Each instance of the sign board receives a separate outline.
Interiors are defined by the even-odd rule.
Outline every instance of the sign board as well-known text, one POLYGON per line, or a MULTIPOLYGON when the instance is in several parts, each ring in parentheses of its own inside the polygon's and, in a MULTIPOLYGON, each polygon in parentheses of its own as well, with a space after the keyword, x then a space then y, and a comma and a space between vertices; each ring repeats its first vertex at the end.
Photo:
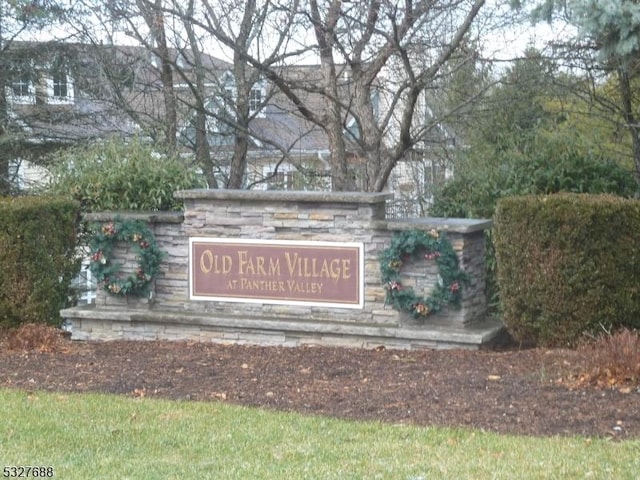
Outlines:
POLYGON ((190 300, 196 300, 262 303, 292 305, 309 305, 348 308, 363 308, 364 283, 363 279, 364 263, 362 243, 337 242, 318 242, 230 239, 193 237, 189 241, 189 262, 190 300))

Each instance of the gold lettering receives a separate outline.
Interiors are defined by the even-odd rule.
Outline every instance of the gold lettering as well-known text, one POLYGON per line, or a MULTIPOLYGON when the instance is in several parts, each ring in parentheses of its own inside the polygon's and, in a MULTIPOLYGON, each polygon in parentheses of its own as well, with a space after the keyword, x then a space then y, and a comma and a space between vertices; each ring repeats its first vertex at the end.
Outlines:
POLYGON ((304 266, 304 277, 311 277, 311 272, 309 271, 309 267, 308 262, 309 258, 307 257, 306 256, 303 260, 304 266))
MULTIPOLYGON (((286 286, 289 292, 293 293, 322 294, 323 283, 310 282, 306 281, 286 280, 286 286)), ((280 281, 280 286, 283 292, 284 290, 284 283, 280 281)))
MULTIPOLYGON (((330 278, 335 280, 351 278, 351 260, 342 258, 325 259, 321 260, 315 257, 302 257, 297 253, 285 252, 285 258, 290 278, 295 276, 309 278, 330 278)), ((279 264, 276 264, 277 268, 277 272, 279 275, 279 264)), ((275 269, 271 266, 270 271, 275 269)), ((260 268, 261 263, 257 263, 260 268)), ((274 275, 274 271, 269 272, 274 275)))
POLYGON ((207 274, 209 273, 220 274, 220 273, 227 274, 231 271, 232 265, 232 259, 229 255, 224 255, 221 257, 217 254, 214 255, 211 250, 208 249, 203 251, 200 257, 200 271, 207 274))
POLYGON ((322 277, 329 278, 330 276, 329 268, 327 262, 325 261, 327 260, 323 261, 320 273, 320 275, 318 276, 322 277))
POLYGON ((216 272, 214 273, 221 273, 226 274, 230 273, 232 266, 232 259, 231 257, 227 255, 223 255, 222 258, 222 263, 221 268, 222 268, 221 272, 220 270, 217 266, 218 255, 215 256, 216 264, 216 272))
POLYGON ((350 267, 351 269, 351 260, 349 259, 342 259, 342 278, 346 280, 351 278, 350 267))
POLYGON ((270 257, 269 260, 269 275, 272 276, 279 276, 280 274, 280 266, 279 259, 277 258, 270 257))
MULTIPOLYGON (((251 257, 248 251, 238 251, 238 275, 254 275, 266 277, 269 276, 280 276, 280 260, 277 258, 261 256, 251 257)), ((290 264, 289 266, 290 270, 296 267, 290 264)), ((288 258, 287 258, 288 262, 292 261, 288 258)))
POLYGON ((297 264, 298 264, 298 254, 294 252, 293 259, 292 259, 290 254, 289 252, 285 252, 285 257, 289 274, 290 277, 294 276, 294 272, 297 264))
POLYGON ((255 276, 255 269, 251 257, 248 257, 248 251, 244 250, 245 251, 238 251, 238 255, 239 267, 238 271, 239 275, 250 274, 255 276))
POLYGON ((208 249, 203 251, 200 257, 200 271, 203 273, 222 273, 226 274, 230 272, 233 261, 229 255, 214 255, 211 250, 208 249))
POLYGON ((200 257, 200 268, 201 272, 206 273, 210 273, 213 267, 213 253, 209 250, 204 250, 200 257))
POLYGON ((313 257, 315 258, 312 258, 312 272, 311 276, 314 277, 314 278, 319 276, 319 274, 317 271, 317 258, 313 257))
POLYGON ((339 268, 340 260, 338 259, 333 259, 330 264, 330 268, 331 278, 336 280, 340 278, 340 266, 339 268))
POLYGON ((256 256, 256 261, 258 273, 258 275, 266 276, 266 272, 264 268, 264 260, 265 260, 263 256, 258 256, 257 258, 256 256))

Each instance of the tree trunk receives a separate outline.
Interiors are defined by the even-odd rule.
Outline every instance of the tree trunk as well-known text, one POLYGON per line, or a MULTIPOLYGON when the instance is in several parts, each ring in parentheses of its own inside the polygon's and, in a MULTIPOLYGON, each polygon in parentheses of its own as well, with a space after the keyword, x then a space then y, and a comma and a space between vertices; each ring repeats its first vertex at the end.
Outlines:
MULTIPOLYGON (((230 165, 229 178, 227 188, 234 189, 239 189, 243 187, 245 174, 247 165, 247 158, 249 142, 248 133, 248 129, 249 107, 247 101, 239 99, 237 105, 238 123, 234 137, 234 150, 230 165)), ((244 91, 243 93, 238 95, 239 97, 245 95, 244 91)))
POLYGON ((631 136, 632 144, 632 149, 635 168, 635 177, 636 181, 640 186, 640 127, 633 111, 631 81, 626 67, 622 66, 618 70, 619 84, 623 109, 623 115, 631 136))
POLYGON ((164 142, 168 148, 175 149, 177 145, 177 113, 176 100, 174 88, 173 69, 167 41, 164 20, 162 0, 155 0, 153 6, 146 5, 144 0, 138 0, 139 7, 150 30, 155 44, 154 53, 156 53, 160 61, 160 77, 165 110, 164 115, 164 125, 165 137, 164 142))
POLYGON ((238 58, 235 58, 234 65, 234 74, 237 91, 237 98, 235 106, 236 120, 234 140, 234 150, 230 165, 229 177, 227 188, 234 189, 239 189, 243 187, 245 174, 247 165, 247 157, 249 142, 248 134, 250 114, 249 99, 251 88, 250 84, 247 80, 246 64, 238 58))
POLYGON ((247 158, 249 146, 249 130, 251 117, 250 106, 250 98, 252 87, 259 79, 249 71, 244 55, 250 48, 252 32, 255 27, 254 22, 254 16, 256 12, 256 0, 249 0, 245 3, 243 15, 236 41, 239 49, 234 51, 234 78, 236 85, 237 93, 235 118, 236 118, 234 145, 234 150, 230 165, 228 188, 238 189, 243 187, 247 164, 247 158))
MULTIPOLYGON (((11 160, 7 154, 10 150, 5 148, 0 148, 0 196, 10 195, 11 190, 9 165, 11 160)), ((3 69, 0 73, 0 144, 5 140, 6 132, 6 123, 8 118, 7 109, 7 101, 5 91, 5 86, 7 83, 3 69)))
POLYGON ((4 196, 9 195, 11 191, 9 173, 9 165, 10 159, 6 157, 3 153, 0 153, 0 197, 4 196))
POLYGON ((365 160, 364 168, 361 169, 362 181, 359 185, 361 189, 370 192, 379 191, 375 180, 380 177, 384 164, 385 155, 383 141, 384 134, 380 129, 376 118, 377 114, 372 99, 374 93, 363 72, 354 72, 352 88, 353 92, 353 114, 357 117, 360 136, 357 142, 361 155, 365 160))
POLYGON ((310 0, 311 18, 319 49, 324 96, 327 101, 327 109, 324 115, 324 129, 328 137, 330 152, 330 164, 333 191, 356 191, 355 179, 349 172, 343 128, 343 110, 337 85, 338 79, 333 53, 336 40, 334 35, 341 13, 341 0, 333 0, 327 9, 324 21, 316 0, 310 0))
MULTIPOLYGON (((195 157, 196 163, 202 170, 207 182, 209 188, 218 188, 217 180, 215 176, 214 167, 215 167, 211 157, 210 145, 208 139, 207 120, 205 100, 206 96, 205 87, 205 70, 199 45, 192 24, 187 22, 185 27, 191 48, 194 62, 196 78, 195 91, 196 108, 195 129, 195 157)), ((193 16, 194 5, 194 1, 190 0, 188 6, 188 14, 189 18, 193 16)))
MULTIPOLYGON (((348 166, 342 119, 342 109, 339 102, 335 101, 329 104, 326 116, 327 120, 325 130, 328 137, 330 152, 330 156, 329 160, 331 172, 332 186, 332 190, 337 191, 355 191, 356 187, 354 175, 350 174, 348 166)), ((327 82, 331 98, 337 98, 338 94, 337 87, 335 81, 335 68, 332 62, 328 63, 323 62, 322 69, 327 72, 324 78, 327 82)))

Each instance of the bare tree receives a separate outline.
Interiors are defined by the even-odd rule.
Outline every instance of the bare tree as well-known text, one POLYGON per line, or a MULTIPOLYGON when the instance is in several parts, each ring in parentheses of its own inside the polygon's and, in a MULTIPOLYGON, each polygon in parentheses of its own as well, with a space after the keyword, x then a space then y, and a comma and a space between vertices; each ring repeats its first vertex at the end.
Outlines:
MULTIPOLYGON (((190 22, 185 22, 185 28, 194 65, 195 75, 195 83, 193 86, 192 91, 195 103, 195 119, 194 123, 195 133, 195 155, 196 163, 201 166, 210 188, 218 188, 218 182, 215 173, 215 166, 211 156, 211 148, 208 138, 207 120, 206 97, 206 82, 207 74, 201 50, 201 46, 193 27, 190 22)), ((191 18, 194 14, 194 0, 189 0, 185 14, 187 18, 191 18)))
MULTIPOLYGON (((259 140, 263 143, 269 143, 270 139, 257 137, 251 126, 252 120, 261 113, 269 101, 272 91, 262 84, 263 78, 263 71, 251 65, 246 59, 249 55, 260 64, 270 68, 283 62, 289 56, 300 54, 287 49, 287 43, 293 35, 292 31, 298 6, 298 0, 293 0, 289 10, 284 9, 276 2, 251 0, 244 2, 218 2, 214 0, 202 0, 202 11, 200 16, 182 16, 184 23, 192 28, 195 24, 207 38, 221 42, 226 45, 232 44, 233 70, 233 80, 232 93, 225 89, 230 114, 220 120, 227 123, 234 130, 234 143, 226 188, 239 188, 243 186, 246 172, 249 147, 252 139, 259 140), (269 21, 274 21, 275 16, 278 23, 277 29, 269 26, 269 21)), ((274 145, 287 157, 287 145, 274 145)))
POLYGON ((287 106, 279 99, 280 107, 288 109, 325 134, 329 144, 329 161, 333 190, 383 190, 393 168, 446 122, 461 107, 429 108, 428 104, 460 65, 476 53, 467 47, 480 32, 478 22, 486 0, 428 0, 396 2, 391 0, 369 0, 361 2, 346 2, 338 0, 251 0, 247 1, 189 0, 185 3, 176 0, 112 0, 106 3, 118 27, 160 58, 160 84, 165 98, 163 111, 177 111, 177 117, 149 115, 149 111, 127 107, 135 118, 155 117, 157 125, 165 124, 165 139, 180 130, 180 122, 192 111, 195 130, 195 150, 198 163, 210 177, 210 185, 215 186, 211 171, 217 162, 210 157, 216 146, 209 143, 211 123, 226 124, 233 138, 228 160, 228 176, 220 186, 235 188, 243 187, 251 141, 272 145, 287 159, 291 145, 278 145, 268 135, 260 137, 252 127, 252 122, 270 100, 286 98, 287 106), (221 71, 207 64, 212 45, 220 45, 229 52, 229 72, 233 79, 231 87, 221 80, 221 71), (183 68, 173 51, 188 51, 189 69, 183 68), (297 69, 299 63, 310 58, 319 63, 318 69, 297 69), (259 98, 252 98, 255 87, 265 82, 266 87, 259 98), (178 92, 176 79, 188 88, 189 96, 178 92))
POLYGON ((169 50, 163 10, 163 0, 136 0, 136 4, 143 17, 147 27, 151 35, 151 52, 156 55, 160 63, 159 69, 164 103, 165 126, 166 130, 164 138, 167 146, 175 148, 176 144, 177 130, 177 120, 176 101, 174 87, 173 63, 169 50))
MULTIPOLYGON (((323 15, 315 0, 311 4, 311 18, 321 51, 321 58, 331 98, 335 98, 340 77, 335 74, 335 60, 332 55, 335 51, 340 52, 350 76, 349 103, 342 109, 339 102, 334 101, 330 122, 335 131, 344 124, 345 118, 353 117, 358 134, 353 136, 355 151, 365 159, 364 177, 362 186, 365 190, 380 191, 384 188, 392 169, 423 137, 430 126, 416 121, 420 97, 434 83, 470 31, 472 24, 485 1, 479 0, 472 2, 406 2, 403 7, 396 6, 395 2, 371 1, 359 6, 346 8, 338 1, 332 1, 323 15), (443 39, 439 40, 424 33, 439 22, 449 22, 449 29, 436 29, 443 39), (341 31, 335 28, 340 25, 338 15, 346 19, 341 31), (376 105, 376 90, 380 91, 382 105, 376 105)), ((353 179, 344 177, 345 162, 341 146, 334 151, 340 155, 332 160, 337 189, 353 189, 353 179)))
POLYGON ((187 141, 194 150, 196 162, 204 172, 211 187, 240 188, 244 185, 249 149, 252 141, 275 147, 287 158, 289 145, 275 145, 270 138, 263 138, 251 129, 251 123, 269 101, 271 90, 265 84, 256 97, 256 86, 262 86, 263 74, 241 59, 244 52, 251 52, 268 66, 282 61, 284 48, 295 13, 287 13, 271 2, 225 2, 161 0, 114 0, 105 3, 85 0, 88 14, 83 19, 98 20, 99 28, 75 18, 72 22, 80 37, 96 45, 96 57, 100 58, 105 76, 114 92, 113 99, 145 131, 167 144, 175 145, 176 139, 187 141), (116 43, 115 36, 124 33, 152 55, 158 64, 157 75, 150 77, 140 70, 139 51, 134 49, 128 67, 123 57, 126 48, 114 48, 112 54, 105 54, 104 37, 110 43, 116 43), (217 60, 209 52, 216 37, 222 37, 236 46, 232 53, 233 63, 217 60), (118 72, 127 67, 133 72, 135 88, 121 84, 118 72), (278 34, 266 34, 265 22, 272 19, 278 10, 278 34), (186 128, 193 131, 193 138, 185 138, 181 131, 186 128), (210 143, 224 136, 229 145, 210 143), (164 100, 161 106, 156 101, 160 94, 164 100))
MULTIPOLYGON (((190 49, 182 39, 186 36, 190 45, 198 46, 192 30, 176 23, 175 18, 167 13, 166 1, 160 0, 115 0, 108 2, 95 2, 91 0, 83 0, 84 15, 69 19, 69 27, 74 29, 79 40, 94 46, 92 53, 100 72, 98 83, 107 85, 114 107, 127 115, 144 133, 169 150, 183 148, 178 143, 185 119, 195 112, 194 122, 196 138, 193 147, 195 154, 195 163, 200 166, 210 186, 216 187, 216 180, 206 134, 205 104, 206 100, 205 85, 211 64, 203 60, 202 52, 196 48, 190 49), (123 38, 134 41, 135 46, 122 46, 123 38), (185 85, 189 95, 180 95, 185 85)), ((187 2, 187 9, 193 9, 193 2, 187 2)))
POLYGON ((26 0, 18 0, 10 2, 0 2, 0 196, 11 193, 12 183, 10 168, 10 162, 30 154, 25 147, 24 139, 15 131, 8 104, 7 91, 12 89, 11 81, 15 79, 16 73, 21 75, 32 75, 24 62, 22 71, 16 72, 15 65, 15 57, 14 42, 29 40, 34 33, 48 25, 55 23, 65 12, 63 7, 54 0, 45 0, 41 2, 34 2, 26 0))
MULTIPOLYGON (((311 46, 321 63, 315 79, 293 80, 287 76, 287 70, 264 62, 240 48, 229 38, 212 31, 213 35, 272 82, 295 106, 300 115, 325 131, 330 143, 330 165, 334 190, 382 190, 393 168, 424 135, 429 126, 415 124, 420 96, 435 83, 447 64, 472 33, 472 26, 485 2, 481 0, 406 1, 402 4, 393 1, 371 0, 364 2, 343 2, 339 0, 312 0, 305 6, 300 6, 297 15, 300 23, 309 27, 315 35, 311 46), (354 156, 362 160, 360 179, 355 176, 350 161, 354 156), (325 100, 321 106, 309 101, 308 93, 319 95, 325 100), (345 135, 350 130, 354 135, 345 135)), ((440 120, 434 119, 432 127, 440 120)))

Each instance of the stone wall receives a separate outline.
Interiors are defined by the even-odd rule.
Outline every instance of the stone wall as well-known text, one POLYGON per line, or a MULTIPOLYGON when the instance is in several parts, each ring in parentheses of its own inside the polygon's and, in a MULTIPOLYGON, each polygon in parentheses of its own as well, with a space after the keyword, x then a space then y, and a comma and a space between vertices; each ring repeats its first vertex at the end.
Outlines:
MULTIPOLYGON (((484 260, 484 230, 490 227, 490 221, 451 219, 419 219, 411 221, 388 221, 385 217, 385 204, 391 194, 190 190, 175 193, 185 204, 184 214, 133 214, 148 221, 160 248, 167 254, 149 299, 129 299, 113 296, 100 289, 94 308, 78 307, 61 312, 73 325, 73 338, 85 339, 138 338, 158 338, 288 344, 314 343, 364 346, 389 345, 405 348, 465 344, 463 337, 477 335, 471 343, 481 344, 495 333, 496 325, 484 330, 486 311, 484 260), (320 305, 291 305, 240 302, 189 300, 189 237, 317 242, 358 242, 364 246, 364 302, 362 308, 339 308, 320 305), (384 304, 385 290, 382 284, 378 256, 387 247, 394 232, 408 229, 437 230, 446 233, 459 257, 461 268, 469 274, 471 281, 464 289, 461 308, 448 308, 420 323, 384 304)), ((415 275, 418 288, 427 290, 436 281, 438 272, 427 265, 408 265, 402 275, 415 275)), ((104 222, 116 217, 111 213, 89 215, 88 220, 104 222)), ((131 263, 134 259, 122 258, 123 263, 131 263)))

